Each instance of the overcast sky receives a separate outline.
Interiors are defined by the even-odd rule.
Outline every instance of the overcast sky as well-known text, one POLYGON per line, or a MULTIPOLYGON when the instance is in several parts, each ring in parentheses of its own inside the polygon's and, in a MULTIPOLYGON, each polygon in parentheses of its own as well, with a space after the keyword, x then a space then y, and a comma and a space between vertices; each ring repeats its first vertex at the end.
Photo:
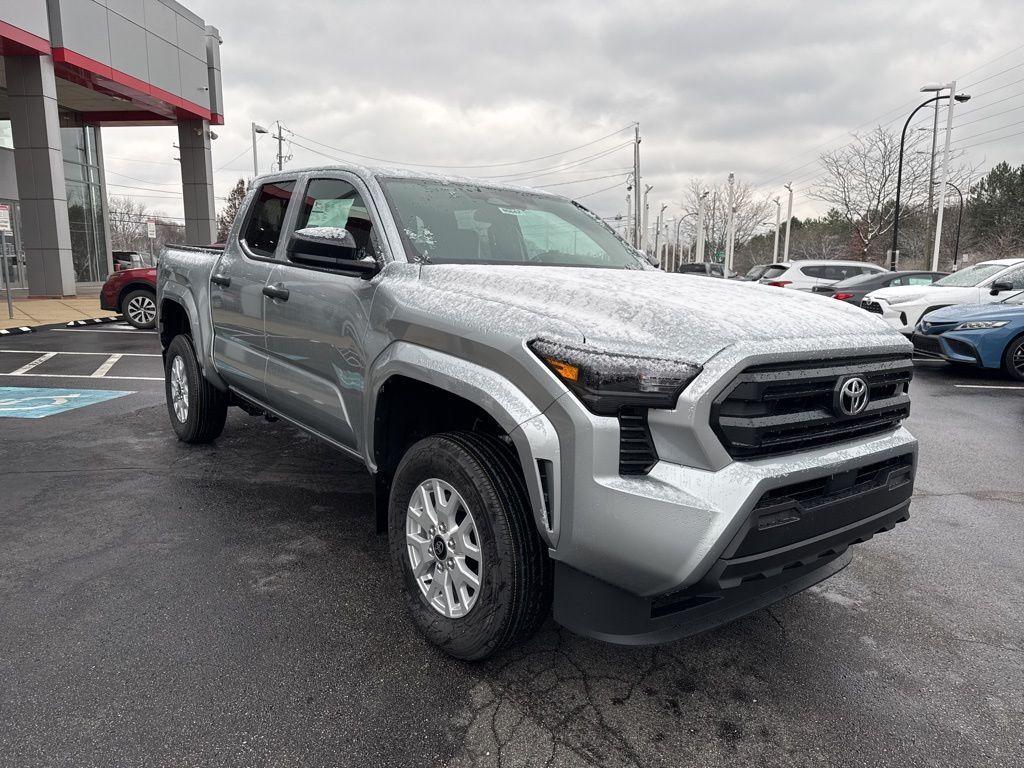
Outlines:
MULTIPOLYGON (((781 194, 784 181, 795 179, 797 216, 818 212, 820 205, 805 196, 817 172, 816 155, 843 142, 851 130, 891 121, 896 128, 921 97, 916 91, 923 83, 958 78, 976 98, 961 108, 953 135, 973 163, 1024 162, 1024 115, 1024 4, 1017 0, 970 2, 965 0, 717 2, 454 2, 186 0, 186 5, 220 30, 226 125, 218 127, 213 156, 218 196, 225 196, 237 177, 252 175, 250 120, 269 126, 277 120, 296 134, 287 146, 287 169, 331 162, 311 149, 343 158, 342 150, 404 163, 462 166, 505 163, 547 155, 587 143, 639 121, 642 135, 642 171, 653 201, 670 203, 670 217, 690 179, 721 180, 732 170, 740 180, 761 184, 765 195, 781 194)), ((455 170, 468 175, 510 175, 531 186, 569 183, 553 189, 578 197, 605 217, 624 211, 625 175, 633 160, 627 130, 574 152, 531 163, 455 170)), ((180 180, 172 144, 177 137, 175 128, 107 128, 103 131, 112 194, 135 194, 152 209, 180 217, 180 180)), ((269 170, 276 147, 266 135, 259 143, 260 171, 269 170)))

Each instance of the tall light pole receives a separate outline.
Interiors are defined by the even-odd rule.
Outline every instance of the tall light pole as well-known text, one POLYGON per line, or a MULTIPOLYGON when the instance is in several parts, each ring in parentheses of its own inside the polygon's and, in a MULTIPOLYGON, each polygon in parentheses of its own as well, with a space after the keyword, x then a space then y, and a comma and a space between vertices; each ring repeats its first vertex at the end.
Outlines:
POLYGON ((640 228, 641 226, 641 209, 640 192, 641 186, 640 163, 640 140, 639 123, 635 123, 633 184, 635 188, 634 199, 633 235, 634 247, 641 249, 643 248, 640 228))
POLYGON ((268 130, 264 127, 253 122, 251 124, 253 162, 254 174, 254 178, 259 175, 259 168, 257 150, 257 134, 267 134, 268 130))
POLYGON ((734 173, 729 173, 728 179, 729 203, 725 260, 725 268, 730 270, 732 265, 735 234, 735 216, 736 212, 735 197, 735 177, 734 173))
MULTIPOLYGON (((948 99, 946 128, 942 172, 942 179, 938 198, 941 202, 938 208, 935 229, 935 235, 932 260, 932 271, 938 271, 941 241, 941 235, 949 171, 949 164, 954 104, 961 100, 958 95, 948 99)), ((947 86, 951 95, 956 93, 956 81, 952 80, 947 86)))
POLYGON ((786 231, 785 236, 783 261, 788 261, 790 245, 790 239, 792 215, 793 191, 792 182, 789 182, 784 185, 788 192, 788 198, 786 224, 786 231))
POLYGON ((648 243, 649 211, 648 197, 649 193, 653 188, 653 185, 647 185, 644 190, 643 195, 642 222, 641 245, 641 250, 646 252, 648 243))
POLYGON ((694 261, 700 263, 704 261, 705 241, 705 227, 704 223, 705 213, 705 201, 710 191, 706 189, 698 195, 697 228, 697 243, 696 252, 694 256, 694 261))
MULTIPOLYGON (((898 268, 899 249, 898 242, 903 161, 906 135, 911 121, 918 111, 928 105, 943 99, 948 99, 953 93, 952 89, 949 94, 941 94, 926 100, 916 107, 907 118, 901 133, 900 147, 898 159, 897 179, 894 208, 893 235, 890 253, 890 268, 893 272, 898 268)), ((930 84, 921 88, 922 92, 935 92, 949 87, 938 84, 930 84)), ((957 94, 951 99, 961 103, 969 100, 970 96, 966 94, 957 94)), ((948 137, 947 135, 947 150, 948 148, 948 137)))
POLYGON ((656 226, 654 248, 654 256, 659 260, 659 264, 663 264, 663 259, 659 252, 659 246, 662 228, 663 215, 668 206, 666 204, 662 204, 656 219, 656 226))
POLYGON ((937 146, 938 121, 939 117, 939 102, 935 100, 934 105, 933 124, 931 142, 931 148, 929 161, 928 204, 928 213, 926 218, 927 226, 925 242, 930 242, 932 235, 932 213, 934 209, 934 188, 935 158, 937 146))
POLYGON ((682 263, 682 257, 680 231, 681 224, 691 216, 698 215, 698 221, 702 221, 702 209, 703 197, 706 192, 699 197, 699 208, 697 213, 691 212, 685 213, 679 216, 676 221, 675 241, 676 253, 676 258, 673 263, 676 267, 682 263))
POLYGON ((951 182, 946 182, 959 194, 959 206, 957 223, 953 256, 953 272, 957 271, 958 265, 959 248, 961 229, 964 207, 964 197, 962 192, 957 185, 951 182))
POLYGON ((781 203, 780 198, 777 196, 773 199, 776 206, 776 219, 774 240, 773 263, 778 261, 779 244, 779 240, 781 224, 781 203))

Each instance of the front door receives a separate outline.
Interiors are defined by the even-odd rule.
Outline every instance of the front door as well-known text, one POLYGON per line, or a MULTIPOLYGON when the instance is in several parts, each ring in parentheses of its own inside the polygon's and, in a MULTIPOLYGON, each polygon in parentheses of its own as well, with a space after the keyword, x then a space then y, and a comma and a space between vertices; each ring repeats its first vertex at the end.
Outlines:
MULTIPOLYGON (((268 405, 346 448, 358 451, 362 448, 357 438, 363 417, 364 374, 367 366, 366 338, 370 306, 377 282, 290 262, 286 248, 284 257, 271 275, 269 287, 279 295, 266 300, 266 328, 269 359, 266 374, 268 405)), ((369 197, 356 178, 340 172, 319 174, 308 179, 295 220, 295 230, 307 227, 337 227, 347 229, 356 242, 353 258, 381 258, 379 232, 365 202, 369 197)))
POLYGON ((233 388, 261 400, 265 398, 264 379, 267 355, 264 327, 264 288, 269 280, 281 239, 285 216, 295 185, 295 181, 274 181, 265 183, 256 192, 240 231, 229 240, 211 275, 210 296, 211 312, 215 329, 214 342, 214 357, 218 371, 233 388))

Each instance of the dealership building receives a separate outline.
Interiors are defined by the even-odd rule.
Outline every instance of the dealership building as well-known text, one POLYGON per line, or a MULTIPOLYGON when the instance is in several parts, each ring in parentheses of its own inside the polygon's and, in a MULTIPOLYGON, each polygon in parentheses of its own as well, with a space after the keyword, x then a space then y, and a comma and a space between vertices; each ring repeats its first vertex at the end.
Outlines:
POLYGON ((103 126, 177 125, 186 241, 194 243, 212 243, 216 233, 210 126, 223 123, 218 31, 175 0, 0 0, 0 204, 10 208, 10 230, 4 232, 5 258, 14 287, 32 296, 72 296, 82 286, 102 282, 112 269, 102 134, 103 126))

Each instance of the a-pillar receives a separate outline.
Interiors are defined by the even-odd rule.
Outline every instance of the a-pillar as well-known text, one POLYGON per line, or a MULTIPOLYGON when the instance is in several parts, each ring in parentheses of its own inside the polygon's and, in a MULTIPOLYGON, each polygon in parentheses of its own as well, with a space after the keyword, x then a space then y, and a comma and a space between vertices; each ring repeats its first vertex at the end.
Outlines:
POLYGON ((180 121, 178 126, 186 237, 186 242, 195 245, 209 245, 216 241, 217 230, 214 197, 210 131, 208 122, 200 119, 180 121))
POLYGON ((7 56, 4 60, 17 182, 18 186, 29 296, 75 296, 75 272, 73 263, 60 130, 53 63, 50 56, 7 56))

